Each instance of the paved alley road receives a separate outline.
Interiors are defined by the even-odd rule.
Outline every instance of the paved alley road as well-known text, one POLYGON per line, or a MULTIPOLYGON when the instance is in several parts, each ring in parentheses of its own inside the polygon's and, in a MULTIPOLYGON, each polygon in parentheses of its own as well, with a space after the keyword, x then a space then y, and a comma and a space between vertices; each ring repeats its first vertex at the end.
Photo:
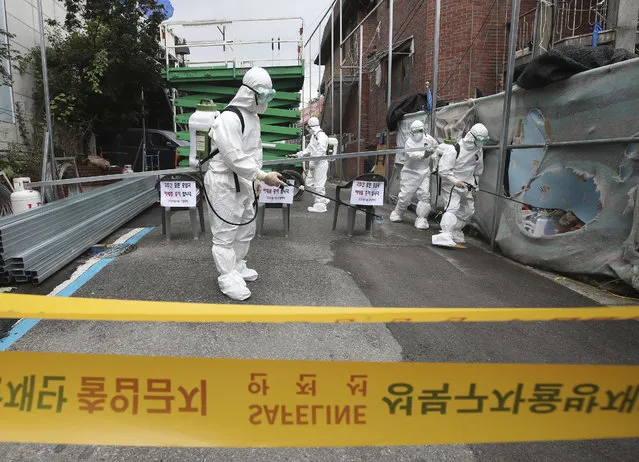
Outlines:
MULTIPOLYGON (((449 324, 381 324, 331 325, 126 323, 41 321, 10 348, 16 351, 26 351, 237 358, 370 361, 605 364, 639 365, 639 324, 635 322, 580 323, 568 322, 449 324)), ((386 220, 377 226, 373 237, 365 233, 361 216, 354 238, 345 236, 345 210, 335 232, 331 232, 332 204, 327 214, 308 214, 305 207, 311 200, 306 194, 302 203, 296 203, 292 213, 290 238, 282 238, 280 210, 267 210, 264 236, 255 240, 248 261, 262 276, 250 285, 254 304, 416 307, 586 307, 598 303, 532 271, 494 255, 471 243, 464 251, 433 248, 430 244, 431 231, 417 231, 410 222, 395 224, 386 220)), ((189 449, 0 444, 0 461, 103 461, 110 460, 133 461, 366 461, 631 461, 639 454, 639 441, 633 440, 512 444, 314 449, 189 449)), ((155 226, 154 230, 142 239, 134 252, 119 257, 73 294, 78 297, 229 303, 217 288, 208 232, 200 241, 192 241, 186 213, 176 215, 173 242, 167 243, 161 233, 159 208, 152 208, 126 227, 155 226)), ((53 280, 34 290, 45 294, 67 277, 74 268, 67 268, 53 280)))

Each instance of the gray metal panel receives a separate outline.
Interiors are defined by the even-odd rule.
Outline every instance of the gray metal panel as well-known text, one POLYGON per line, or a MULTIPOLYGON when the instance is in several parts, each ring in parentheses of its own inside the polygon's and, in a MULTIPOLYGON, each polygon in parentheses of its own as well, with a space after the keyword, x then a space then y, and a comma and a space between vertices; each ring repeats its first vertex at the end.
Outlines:
POLYGON ((107 236, 157 201, 156 180, 153 176, 124 181, 87 193, 54 202, 29 212, 0 220, 0 280, 7 281, 12 277, 19 282, 30 280, 41 282, 80 255, 97 242, 107 236))

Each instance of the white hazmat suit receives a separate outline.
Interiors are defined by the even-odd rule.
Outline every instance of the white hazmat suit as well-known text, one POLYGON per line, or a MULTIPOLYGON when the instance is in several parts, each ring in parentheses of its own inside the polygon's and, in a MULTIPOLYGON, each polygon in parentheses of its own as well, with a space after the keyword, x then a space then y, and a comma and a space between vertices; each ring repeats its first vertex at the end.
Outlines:
MULTIPOLYGON (((306 148, 293 156, 298 158, 320 156, 326 155, 328 146, 328 137, 321 129, 319 121, 317 117, 311 117, 308 121, 307 126, 312 135, 309 143, 306 148)), ((328 166, 328 160, 311 160, 309 163, 309 169, 307 173, 305 184, 309 189, 322 195, 325 195, 325 185, 327 180, 328 166)), ((314 205, 306 209, 310 212, 326 212, 329 199, 324 198, 316 195, 314 198, 314 205)))
POLYGON ((482 124, 475 124, 459 143, 459 155, 454 145, 443 144, 439 146, 438 151, 443 153, 439 163, 439 174, 442 180, 442 196, 447 205, 441 221, 441 230, 440 234, 432 236, 432 243, 436 245, 455 247, 457 243, 466 242, 462 230, 474 213, 474 198, 472 190, 467 185, 478 188, 478 178, 483 172, 483 144, 489 139, 486 127, 482 124))
POLYGON ((237 224, 250 222, 255 214, 253 207, 254 199, 254 181, 263 181, 272 186, 284 185, 278 172, 266 173, 260 170, 262 163, 262 149, 260 123, 258 115, 266 110, 268 102, 274 95, 271 79, 267 71, 261 68, 252 68, 243 77, 242 85, 229 105, 239 108, 244 120, 244 131, 239 116, 231 111, 224 111, 217 117, 209 134, 216 144, 220 152, 211 159, 204 181, 209 200, 215 213, 210 213, 210 222, 213 239, 212 254, 219 273, 218 284, 224 294, 235 300, 244 300, 252 295, 245 282, 257 280, 258 272, 247 268, 245 259, 255 232, 255 221, 242 227, 237 224))
POLYGON ((404 163, 400 176, 400 190, 395 208, 389 217, 391 222, 401 222, 404 214, 412 200, 413 196, 417 195, 418 203, 416 209, 415 227, 419 229, 429 229, 427 218, 431 210, 430 197, 430 178, 432 171, 431 167, 433 151, 437 146, 437 141, 431 136, 424 133, 424 123, 418 120, 412 123, 410 129, 410 135, 405 144, 405 149, 426 147, 430 150, 405 152, 404 163))

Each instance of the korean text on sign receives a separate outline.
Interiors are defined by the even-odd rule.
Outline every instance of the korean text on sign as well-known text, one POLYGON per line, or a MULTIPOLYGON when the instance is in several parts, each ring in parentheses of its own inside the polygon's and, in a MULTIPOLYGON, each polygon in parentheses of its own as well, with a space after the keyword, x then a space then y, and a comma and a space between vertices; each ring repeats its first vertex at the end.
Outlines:
MULTIPOLYGON (((261 192, 259 198, 259 203, 287 204, 293 204, 294 188, 291 186, 282 188, 269 186, 262 182, 261 185, 261 192)), ((287 181, 290 185, 293 183, 291 179, 287 181)))
POLYGON ((384 182, 354 181, 351 193, 350 203, 353 205, 366 205, 370 206, 383 205, 384 189, 384 182))
POLYGON ((194 181, 162 181, 160 184, 160 190, 161 206, 166 207, 196 207, 196 185, 194 181))

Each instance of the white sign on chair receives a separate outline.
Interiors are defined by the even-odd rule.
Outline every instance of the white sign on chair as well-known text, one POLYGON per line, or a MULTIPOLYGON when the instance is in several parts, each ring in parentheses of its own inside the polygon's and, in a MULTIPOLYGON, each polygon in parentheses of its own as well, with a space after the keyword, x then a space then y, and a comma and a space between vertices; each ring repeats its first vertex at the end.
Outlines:
POLYGON ((196 198, 197 193, 195 181, 171 180, 173 181, 160 181, 160 201, 162 207, 196 207, 197 203, 196 198))
POLYGON ((380 206, 383 205, 384 195, 384 182, 368 181, 354 181, 351 192, 350 205, 380 206))
MULTIPOLYGON (((294 188, 290 186, 282 188, 269 186, 262 182, 261 185, 261 192, 259 198, 259 203, 284 204, 292 204, 294 195, 294 188)), ((288 180, 289 182, 292 180, 288 180)))

